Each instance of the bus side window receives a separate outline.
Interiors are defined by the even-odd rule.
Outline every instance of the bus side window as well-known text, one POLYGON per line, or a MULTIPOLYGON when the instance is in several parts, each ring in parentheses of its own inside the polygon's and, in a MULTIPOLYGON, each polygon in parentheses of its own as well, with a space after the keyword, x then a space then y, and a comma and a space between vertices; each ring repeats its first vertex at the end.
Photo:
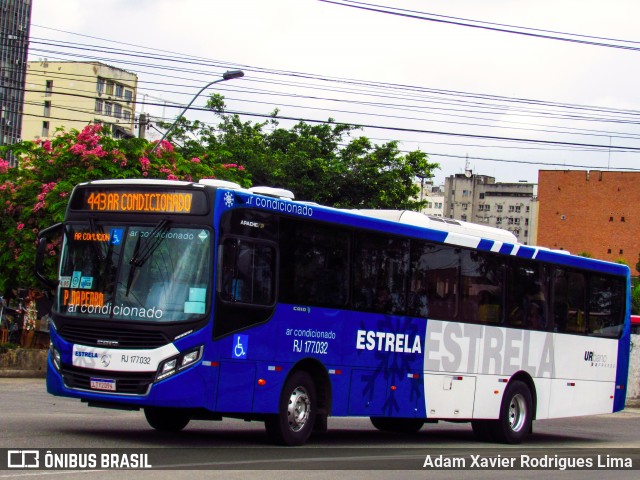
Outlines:
POLYGON ((405 314, 407 310, 407 281, 409 269, 409 241, 390 237, 376 236, 369 234, 359 234, 357 239, 353 265, 354 273, 354 307, 360 309, 384 313, 405 314))
POLYGON ((586 290, 585 276, 581 273, 573 272, 562 269, 555 269, 552 275, 552 298, 553 326, 555 331, 561 332, 584 333, 585 329, 585 320, 586 304, 585 300, 586 290))
POLYGON ((250 240, 228 238, 224 242, 221 252, 220 275, 218 288, 221 299, 228 302, 241 303, 248 303, 258 305, 269 305, 274 302, 275 288, 274 272, 275 258, 275 249, 263 243, 250 240))
POLYGON ((508 325, 535 330, 547 330, 549 326, 547 320, 547 305, 545 287, 546 283, 546 270, 538 263, 522 260, 512 260, 509 270, 509 280, 507 286, 507 299, 508 325))
POLYGON ((614 338, 617 338, 622 330, 623 322, 623 314, 625 306, 624 290, 624 286, 620 280, 614 278, 592 274, 589 283, 589 296, 588 333, 592 335, 614 338))

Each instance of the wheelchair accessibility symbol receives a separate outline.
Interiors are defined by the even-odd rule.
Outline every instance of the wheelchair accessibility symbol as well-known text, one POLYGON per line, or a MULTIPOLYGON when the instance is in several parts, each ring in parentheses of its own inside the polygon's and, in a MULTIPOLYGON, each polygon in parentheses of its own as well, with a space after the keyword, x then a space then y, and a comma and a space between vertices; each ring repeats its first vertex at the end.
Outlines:
POLYGON ((248 335, 234 335, 232 351, 232 357, 239 359, 245 359, 247 354, 248 348, 248 335))

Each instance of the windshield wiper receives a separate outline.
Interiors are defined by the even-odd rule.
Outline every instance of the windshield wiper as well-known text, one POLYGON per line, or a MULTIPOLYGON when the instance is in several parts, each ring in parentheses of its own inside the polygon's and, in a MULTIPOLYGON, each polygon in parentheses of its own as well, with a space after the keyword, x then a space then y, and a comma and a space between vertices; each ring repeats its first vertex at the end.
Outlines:
POLYGON ((139 273, 138 268, 142 267, 160 245, 164 239, 164 235, 170 228, 170 219, 164 219, 159 222, 149 234, 146 240, 143 241, 141 234, 139 232, 132 258, 129 260, 130 268, 127 283, 126 293, 125 296, 128 296, 131 288, 137 278, 139 273))

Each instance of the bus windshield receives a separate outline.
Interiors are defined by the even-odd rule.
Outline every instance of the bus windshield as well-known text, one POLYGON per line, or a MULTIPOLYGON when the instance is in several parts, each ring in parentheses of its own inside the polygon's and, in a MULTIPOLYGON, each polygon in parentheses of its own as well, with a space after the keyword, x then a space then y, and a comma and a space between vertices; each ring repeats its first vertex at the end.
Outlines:
POLYGON ((205 314, 208 309, 211 272, 211 232, 202 228, 185 228, 172 225, 169 221, 164 220, 154 226, 127 226, 89 223, 67 225, 61 258, 57 310, 61 314, 77 318, 145 322, 172 322, 193 320, 205 314))

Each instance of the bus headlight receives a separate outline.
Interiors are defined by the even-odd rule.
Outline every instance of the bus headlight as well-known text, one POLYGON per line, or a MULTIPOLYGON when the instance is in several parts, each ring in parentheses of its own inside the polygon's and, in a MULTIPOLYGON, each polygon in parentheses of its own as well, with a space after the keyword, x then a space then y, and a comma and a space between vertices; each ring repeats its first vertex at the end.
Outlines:
POLYGON ((53 343, 50 343, 50 353, 52 361, 55 367, 58 371, 61 369, 61 355, 59 351, 53 346, 53 343))
POLYGON ((162 380, 186 368, 195 364, 202 357, 203 346, 198 346, 198 347, 185 351, 179 355, 166 360, 160 364, 156 378, 156 382, 162 380))

